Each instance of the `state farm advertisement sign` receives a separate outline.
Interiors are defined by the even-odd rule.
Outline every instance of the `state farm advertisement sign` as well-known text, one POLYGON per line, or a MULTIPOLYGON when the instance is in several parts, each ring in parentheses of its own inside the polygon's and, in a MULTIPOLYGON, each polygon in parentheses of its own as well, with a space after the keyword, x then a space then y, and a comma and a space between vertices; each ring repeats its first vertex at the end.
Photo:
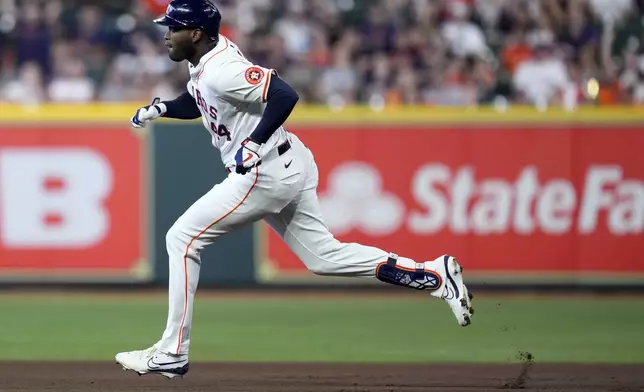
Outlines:
POLYGON ((143 255, 142 212, 141 208, 143 175, 141 164, 141 142, 125 127, 94 126, 90 129, 77 127, 9 128, 4 125, 0 131, 0 277, 23 275, 44 277, 59 276, 94 276, 101 278, 132 275, 143 255))
MULTIPOLYGON (((481 127, 432 129, 387 128, 367 129, 303 129, 297 133, 317 157, 320 175, 319 194, 322 214, 331 232, 341 241, 371 245, 419 260, 431 260, 444 253, 454 254, 461 259, 469 272, 482 275, 568 276, 599 275, 644 275, 644 130, 624 128, 551 128, 540 127, 508 128, 481 127)), ((266 263, 278 275, 306 274, 306 269, 274 233, 268 232, 266 263)))

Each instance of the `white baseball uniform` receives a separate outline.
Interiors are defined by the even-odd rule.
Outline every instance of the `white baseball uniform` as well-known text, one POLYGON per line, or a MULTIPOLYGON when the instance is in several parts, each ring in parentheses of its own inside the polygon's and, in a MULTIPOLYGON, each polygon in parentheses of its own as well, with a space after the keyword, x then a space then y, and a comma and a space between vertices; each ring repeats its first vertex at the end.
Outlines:
MULTIPOLYGON (((199 106, 204 124, 211 134, 213 145, 220 150, 224 165, 232 170, 227 178, 195 202, 168 231, 166 238, 169 261, 169 313, 165 332, 155 347, 166 353, 187 354, 189 349, 193 302, 199 278, 201 249, 221 236, 242 226, 262 219, 274 229, 311 272, 322 275, 375 276, 377 264, 387 262, 389 252, 353 243, 342 243, 336 240, 323 222, 317 197, 318 171, 312 152, 295 136, 281 126, 261 148, 262 164, 243 175, 234 172, 235 155, 243 140, 249 136, 259 123, 265 107, 268 87, 273 71, 253 64, 246 59, 234 44, 222 35, 219 41, 214 49, 205 55, 197 66, 190 66, 190 78, 188 90, 199 106), (290 142, 290 149, 284 152, 283 145, 290 142)), ((418 267, 412 259, 399 258, 398 265, 412 269, 418 267)))

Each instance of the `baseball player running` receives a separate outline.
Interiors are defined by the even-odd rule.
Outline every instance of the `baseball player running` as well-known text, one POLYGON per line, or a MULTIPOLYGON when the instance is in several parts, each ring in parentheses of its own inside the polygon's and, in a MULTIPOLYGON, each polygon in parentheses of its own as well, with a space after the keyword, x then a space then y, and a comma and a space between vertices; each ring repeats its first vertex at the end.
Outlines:
POLYGON ((133 128, 144 128, 148 122, 161 117, 187 120, 201 118, 230 175, 194 203, 174 224, 167 233, 166 242, 169 259, 169 310, 165 332, 157 343, 145 350, 118 353, 115 358, 120 365, 139 374, 156 373, 171 378, 188 373, 190 337, 194 298, 198 283, 200 268, 200 250, 223 235, 253 222, 264 220, 286 243, 311 272, 321 275, 374 277, 386 283, 428 291, 432 296, 445 300, 461 326, 469 326, 473 312, 470 295, 463 281, 462 269, 453 256, 443 255, 431 261, 419 262, 379 249, 354 243, 341 243, 330 233, 323 221, 316 193, 318 182, 318 170, 312 153, 297 137, 282 127, 298 101, 298 95, 275 71, 250 63, 234 43, 219 33, 221 15, 211 0, 172 0, 165 15, 154 22, 169 28, 164 38, 170 58, 178 63, 188 59, 190 78, 186 91, 176 99, 164 102, 155 101, 150 105, 137 110, 131 121, 133 128))

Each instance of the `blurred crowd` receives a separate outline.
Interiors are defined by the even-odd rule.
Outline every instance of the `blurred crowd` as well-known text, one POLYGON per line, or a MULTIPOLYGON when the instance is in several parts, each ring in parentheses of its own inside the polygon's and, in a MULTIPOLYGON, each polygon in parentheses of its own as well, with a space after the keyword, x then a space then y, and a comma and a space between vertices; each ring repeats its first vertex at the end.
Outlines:
MULTIPOLYGON (((215 0, 224 18, 222 33, 236 42, 250 60, 276 70, 297 89, 303 102, 339 105, 363 103, 375 106, 408 104, 454 106, 526 104, 544 106, 644 104, 644 0, 215 0)), ((0 101, 35 104, 46 101, 82 103, 93 101, 144 101, 156 96, 169 100, 183 91, 188 77, 187 65, 170 62, 163 44, 164 29, 150 22, 163 9, 164 1, 146 0, 79 1, 69 0, 0 0, 0 101)))

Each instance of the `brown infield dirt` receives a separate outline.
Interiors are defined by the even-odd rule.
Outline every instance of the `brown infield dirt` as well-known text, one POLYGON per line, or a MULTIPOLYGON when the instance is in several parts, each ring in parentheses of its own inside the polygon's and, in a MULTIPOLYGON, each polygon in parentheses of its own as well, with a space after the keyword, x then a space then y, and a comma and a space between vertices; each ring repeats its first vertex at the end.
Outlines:
POLYGON ((124 372, 118 364, 84 362, 80 363, 58 362, 0 362, 0 391, 43 391, 60 392, 88 391, 123 392, 153 391, 158 392, 170 391, 195 392, 210 391, 233 392, 343 392, 504 391, 518 390, 529 391, 644 391, 644 367, 632 365, 534 365, 529 363, 522 365, 459 365, 447 364, 407 365, 333 364, 269 364, 193 363, 190 371, 184 379, 177 378, 170 380, 158 375, 139 376, 132 372, 124 372))

